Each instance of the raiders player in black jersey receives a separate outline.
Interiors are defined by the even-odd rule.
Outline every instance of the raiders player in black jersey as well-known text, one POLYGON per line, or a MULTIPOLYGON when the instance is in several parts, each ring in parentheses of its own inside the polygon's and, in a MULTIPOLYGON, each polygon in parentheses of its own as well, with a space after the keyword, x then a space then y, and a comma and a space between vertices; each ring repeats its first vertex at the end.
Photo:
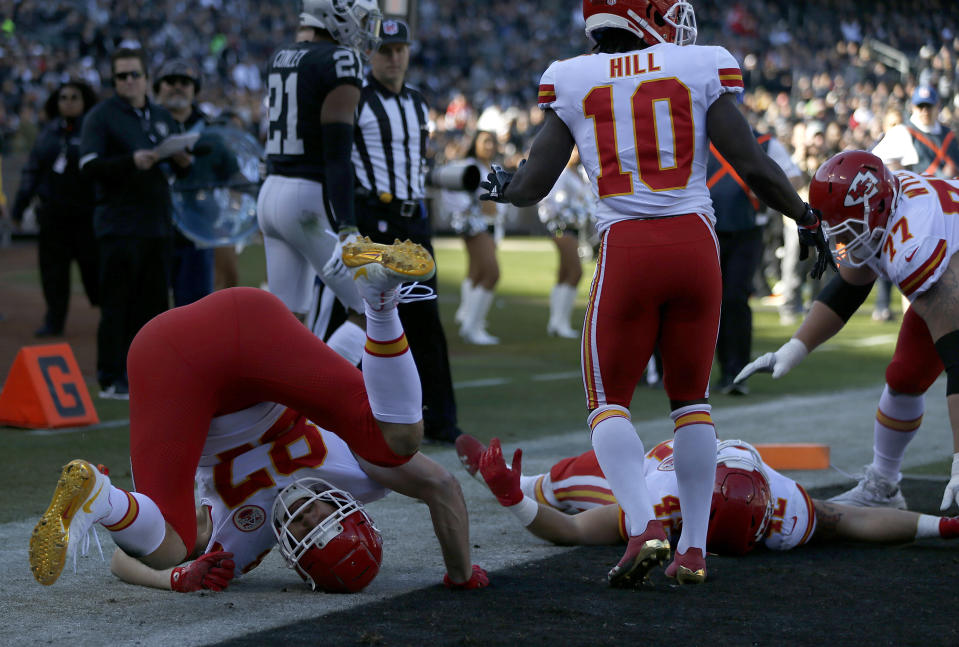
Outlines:
POLYGON ((269 289, 302 319, 309 308, 314 273, 318 275, 351 311, 352 318, 329 337, 328 345, 355 364, 361 359, 365 336, 362 325, 363 302, 340 258, 341 245, 357 236, 353 207, 353 171, 350 159, 353 137, 354 118, 362 83, 361 55, 377 47, 381 15, 375 0, 303 0, 297 41, 274 52, 267 69, 269 128, 266 146, 268 176, 258 195, 258 220, 264 236, 269 289))

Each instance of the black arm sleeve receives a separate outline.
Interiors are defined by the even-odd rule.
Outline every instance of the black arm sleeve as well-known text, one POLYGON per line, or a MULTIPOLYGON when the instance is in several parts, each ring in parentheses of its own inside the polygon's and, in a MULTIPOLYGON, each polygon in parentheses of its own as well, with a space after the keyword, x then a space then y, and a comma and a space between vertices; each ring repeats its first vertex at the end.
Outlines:
POLYGON ((353 125, 341 122, 323 123, 321 127, 323 144, 324 172, 324 191, 333 209, 338 230, 348 227, 356 227, 353 205, 354 193, 354 173, 351 158, 354 129, 353 125))
POLYGON ((873 286, 873 282, 862 285, 854 285, 845 281, 838 273, 817 295, 816 300, 821 302, 835 312, 846 323, 852 315, 862 304, 866 299, 873 286))
POLYGON ((131 153, 105 159, 95 158, 83 165, 82 169, 82 173, 90 179, 111 180, 116 180, 125 176, 136 170, 133 154, 131 153))

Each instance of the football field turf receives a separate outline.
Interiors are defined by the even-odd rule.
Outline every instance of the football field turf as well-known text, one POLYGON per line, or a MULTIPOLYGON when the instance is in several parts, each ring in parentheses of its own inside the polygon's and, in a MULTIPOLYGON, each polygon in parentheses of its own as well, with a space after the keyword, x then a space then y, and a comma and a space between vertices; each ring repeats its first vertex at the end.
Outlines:
MULTIPOLYGON (((98 558, 83 559, 75 576, 70 565, 54 587, 35 584, 26 563, 26 545, 34 520, 46 507, 61 465, 76 456, 110 465, 116 484, 129 487, 127 403, 94 400, 103 424, 93 429, 47 432, 0 428, 4 458, 0 481, 4 504, 0 510, 4 616, 0 644, 20 644, 24 635, 41 644, 67 638, 74 644, 196 645, 242 640, 244 644, 507 644, 611 644, 624 637, 683 644, 797 644, 820 640, 850 644, 956 644, 950 592, 959 554, 952 545, 936 541, 903 548, 818 547, 710 561, 711 582, 695 591, 676 590, 659 581, 651 591, 609 591, 602 582, 606 570, 622 554, 619 547, 572 550, 550 546, 523 531, 458 464, 448 447, 424 447, 461 479, 470 509, 475 561, 492 570, 493 587, 486 591, 452 595, 438 586, 444 572, 424 507, 394 495, 370 507, 386 541, 383 571, 370 588, 356 596, 313 595, 273 553, 262 566, 223 594, 186 596, 123 585, 98 558)), ((508 449, 524 446, 529 470, 543 471, 557 458, 588 449, 577 341, 545 337, 545 328, 556 257, 550 242, 542 239, 506 240, 499 250, 502 277, 488 329, 503 341, 493 348, 463 345, 452 321, 465 265, 461 240, 437 240, 441 308, 449 342, 461 427, 484 441, 498 435, 508 449)), ((852 473, 870 459, 873 416, 898 325, 872 322, 866 305, 841 334, 780 381, 763 375, 750 379, 751 394, 743 398, 715 394, 712 399, 719 435, 757 442, 828 442, 835 467, 852 473)), ((911 504, 931 512, 938 507, 951 449, 941 381, 930 391, 924 426, 906 458, 909 474, 934 473, 940 481, 909 480, 903 490, 911 504)), ((640 387, 630 407, 646 447, 671 434, 663 390, 640 387)), ((0 253, 0 289, 13 296, 1 304, 8 321, 18 322, 17 302, 28 290, 40 291, 31 267, 8 268, 0 253)), ((775 310, 756 303, 754 354, 776 349, 794 329, 780 325, 775 310)), ((242 283, 257 286, 262 280, 262 246, 250 246, 242 256, 242 283)), ((842 489, 849 485, 836 470, 790 474, 804 485, 842 489)), ((573 322, 580 327, 591 268, 587 265, 573 322)), ((80 364, 94 397, 93 366, 87 361, 80 364)), ((79 358, 89 340, 70 337, 79 358)), ((8 351, 0 359, 6 371, 14 356, 8 351)), ((108 560, 113 543, 101 532, 108 560)), ((18 345, 35 343, 21 334, 18 345)))

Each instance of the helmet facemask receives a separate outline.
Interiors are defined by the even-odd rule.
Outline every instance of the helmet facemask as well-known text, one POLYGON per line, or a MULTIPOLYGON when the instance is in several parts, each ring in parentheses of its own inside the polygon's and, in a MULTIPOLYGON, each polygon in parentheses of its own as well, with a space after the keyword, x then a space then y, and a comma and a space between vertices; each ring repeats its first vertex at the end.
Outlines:
POLYGON ((836 225, 831 226, 823 220, 822 225, 824 234, 827 238, 836 262, 840 265, 852 268, 862 267, 877 256, 885 242, 887 231, 884 226, 875 227, 870 230, 868 226, 868 205, 866 205, 864 219, 849 218, 836 225))
POLYGON ((302 478, 281 490, 274 502, 272 513, 274 531, 280 552, 290 568, 294 569, 314 590, 318 588, 334 592, 349 592, 359 590, 375 577, 382 554, 382 541, 374 524, 362 505, 347 492, 337 488, 328 482, 317 478, 302 478), (323 519, 303 537, 298 540, 289 526, 316 501, 322 501, 333 508, 333 512, 323 519), (327 558, 323 550, 335 543, 335 554, 327 558), (356 580, 340 581, 342 573, 356 580), (359 564, 355 568, 347 562, 351 559, 359 564))
POLYGON ((304 0, 302 12, 299 17, 301 25, 313 27, 327 31, 334 40, 341 45, 355 49, 367 56, 379 46, 382 15, 375 0, 304 0))

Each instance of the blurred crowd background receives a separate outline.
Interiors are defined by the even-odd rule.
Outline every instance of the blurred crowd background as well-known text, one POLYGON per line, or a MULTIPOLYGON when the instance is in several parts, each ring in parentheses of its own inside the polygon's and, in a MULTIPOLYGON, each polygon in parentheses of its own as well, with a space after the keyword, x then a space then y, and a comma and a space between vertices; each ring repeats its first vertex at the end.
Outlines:
MULTIPOLYGON (((908 115, 910 94, 919 83, 935 85, 941 95, 941 120, 954 130, 959 124, 959 4, 953 0, 878 0, 862 4, 836 0, 718 2, 702 0, 694 2, 700 30, 698 44, 723 44, 739 59, 745 75, 747 91, 744 106, 758 131, 774 133, 790 150, 800 167, 809 172, 830 155, 847 148, 870 148, 885 129, 908 115)), ((264 108, 263 71, 272 49, 294 37, 298 3, 243 0, 5 0, 0 3, 0 149, 6 159, 26 155, 43 125, 43 104, 49 93, 67 78, 85 78, 103 97, 109 93, 109 54, 121 45, 142 44, 154 69, 172 56, 196 60, 204 74, 200 107, 214 117, 226 110, 262 139, 264 108)), ((437 161, 463 157, 465 145, 477 128, 498 133, 500 157, 509 165, 518 162, 542 119, 534 99, 539 77, 551 61, 588 51, 579 4, 548 0, 494 0, 451 3, 434 0, 418 2, 410 82, 423 90, 433 109, 437 161)), ((4 188, 8 197, 15 187, 16 176, 9 167, 4 188)))

